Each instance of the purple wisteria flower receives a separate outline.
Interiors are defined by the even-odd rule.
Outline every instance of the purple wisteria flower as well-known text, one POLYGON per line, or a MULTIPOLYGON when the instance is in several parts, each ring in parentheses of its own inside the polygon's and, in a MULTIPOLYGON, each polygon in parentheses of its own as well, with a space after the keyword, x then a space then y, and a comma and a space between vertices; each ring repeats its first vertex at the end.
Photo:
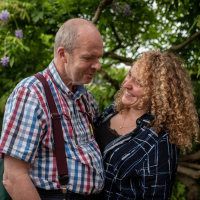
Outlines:
POLYGON ((124 15, 129 16, 131 15, 131 10, 129 5, 127 4, 126 3, 123 7, 123 11, 124 15))
POLYGON ((0 17, 3 22, 6 21, 7 21, 8 18, 10 13, 6 10, 2 10, 1 15, 0 17))
POLYGON ((15 30, 15 36, 20 39, 24 38, 23 37, 23 33, 22 30, 15 30))
POLYGON ((119 3, 117 2, 113 2, 111 6, 112 6, 112 10, 118 14, 116 15, 119 15, 121 11, 120 6, 119 8, 119 3))
POLYGON ((3 66, 8 66, 10 59, 9 57, 3 56, 5 57, 1 58, 1 61, 0 62, 1 62, 3 66))

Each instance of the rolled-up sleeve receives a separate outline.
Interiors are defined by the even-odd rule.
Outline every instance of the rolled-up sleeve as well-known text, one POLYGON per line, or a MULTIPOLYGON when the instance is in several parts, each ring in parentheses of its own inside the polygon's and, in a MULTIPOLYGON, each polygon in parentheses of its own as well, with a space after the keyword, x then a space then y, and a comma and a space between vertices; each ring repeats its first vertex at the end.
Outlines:
POLYGON ((13 91, 7 102, 5 110, 3 125, 0 143, 0 154, 7 154, 18 159, 28 162, 33 162, 34 158, 39 142, 42 133, 41 118, 43 111, 41 108, 40 101, 39 101, 36 93, 25 87, 21 87, 13 91))

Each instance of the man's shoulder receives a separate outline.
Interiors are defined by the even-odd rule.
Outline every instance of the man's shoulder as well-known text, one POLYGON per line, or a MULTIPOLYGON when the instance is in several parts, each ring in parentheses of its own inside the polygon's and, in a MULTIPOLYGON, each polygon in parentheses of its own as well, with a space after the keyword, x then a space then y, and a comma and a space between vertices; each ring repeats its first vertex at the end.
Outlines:
POLYGON ((34 76, 30 76, 30 77, 25 78, 18 83, 16 87, 17 88, 24 87, 28 88, 33 86, 34 85, 38 84, 39 80, 34 76))
POLYGON ((86 87, 84 86, 86 91, 86 95, 88 95, 93 98, 94 98, 94 96, 90 90, 86 87))
POLYGON ((84 85, 85 89, 85 95, 87 99, 87 101, 91 102, 95 102, 96 104, 96 100, 94 96, 90 90, 86 87, 84 85))
POLYGON ((11 96, 14 95, 22 90, 27 91, 29 91, 31 93, 36 93, 36 91, 38 91, 42 92, 43 91, 42 87, 43 88, 42 84, 36 77, 32 75, 33 76, 30 76, 26 78, 25 78, 18 83, 14 89, 11 95, 11 96))

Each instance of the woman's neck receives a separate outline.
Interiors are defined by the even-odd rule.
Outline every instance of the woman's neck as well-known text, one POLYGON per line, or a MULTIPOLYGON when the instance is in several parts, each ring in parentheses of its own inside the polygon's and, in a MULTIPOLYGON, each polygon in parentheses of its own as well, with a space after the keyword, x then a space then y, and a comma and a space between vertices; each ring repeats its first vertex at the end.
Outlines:
POLYGON ((136 119, 140 117, 148 111, 148 109, 137 109, 131 108, 127 110, 126 109, 125 113, 127 117, 130 117, 136 119))

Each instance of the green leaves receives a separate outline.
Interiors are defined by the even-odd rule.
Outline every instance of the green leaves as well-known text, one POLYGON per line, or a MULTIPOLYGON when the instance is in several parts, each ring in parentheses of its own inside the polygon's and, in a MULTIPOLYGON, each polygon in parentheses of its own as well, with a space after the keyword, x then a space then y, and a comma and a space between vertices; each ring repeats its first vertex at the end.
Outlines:
POLYGON ((189 32, 193 29, 196 24, 200 29, 200 15, 199 15, 195 18, 194 22, 188 31, 189 32))
POLYGON ((114 96, 118 89, 120 88, 121 84, 128 72, 128 69, 126 69, 123 67, 119 68, 112 66, 107 67, 107 66, 102 64, 102 68, 103 68, 101 71, 96 73, 95 77, 93 80, 92 84, 87 86, 93 94, 99 105, 100 114, 101 113, 114 101, 114 96), (113 85, 109 82, 114 82, 114 81, 118 83, 118 85, 113 85), (109 77, 113 79, 109 81, 109 77), (102 73, 102 71, 103 69, 104 73, 102 73))
POLYGON ((34 10, 31 14, 32 19, 34 23, 38 22, 40 19, 43 20, 44 13, 41 11, 34 10))
POLYGON ((21 50, 22 52, 27 51, 29 51, 29 47, 25 46, 22 41, 22 40, 17 38, 14 36, 8 36, 6 39, 8 44, 11 46, 13 46, 9 48, 8 51, 12 48, 21 50))
POLYGON ((14 63, 15 57, 13 55, 10 60, 10 67, 12 67, 14 63))
POLYGON ((176 181, 174 186, 173 188, 172 197, 171 195, 171 200, 186 200, 186 186, 179 181, 176 181))
MULTIPOLYGON (((117 1, 121 6, 128 4, 131 10, 131 15, 128 17, 122 13, 119 15, 113 12, 110 5, 106 7, 101 14, 99 20, 96 25, 102 35, 104 42, 104 56, 101 60, 103 70, 105 71, 106 75, 100 72, 95 78, 92 85, 89 86, 94 93, 99 103, 101 111, 110 103, 113 101, 113 95, 120 86, 127 71, 127 69, 120 67, 131 65, 134 60, 144 51, 159 48, 164 51, 173 45, 177 45, 183 42, 198 29, 200 23, 199 19, 200 13, 199 0, 169 0, 155 1, 131 0, 127 1, 117 1), (171 4, 171 12, 168 11, 171 4)), ((6 77, 12 81, 21 80, 14 75, 21 71, 20 77, 23 78, 44 69, 50 63, 53 58, 53 53, 54 37, 61 24, 69 18, 80 17, 87 19, 92 20, 98 7, 102 0, 53 0, 49 1, 43 0, 8 0, 6 1, 0 1, 0 10, 4 9, 8 9, 10 16, 7 23, 0 23, 0 40, 1 44, 0 51, 0 57, 3 57, 5 52, 10 58, 10 69, 0 67, 1 71, 0 78, 6 77), (22 40, 17 39, 14 35, 16 28, 15 19, 24 36, 22 40), (6 48, 4 44, 6 38, 6 48)), ((200 59, 199 43, 198 40, 194 40, 185 47, 174 52, 181 56, 186 62, 191 71, 192 77, 197 77, 200 73, 199 67, 200 59)), ((0 97, 5 91, 5 87, 2 85, 2 93, 0 90, 0 97)))

